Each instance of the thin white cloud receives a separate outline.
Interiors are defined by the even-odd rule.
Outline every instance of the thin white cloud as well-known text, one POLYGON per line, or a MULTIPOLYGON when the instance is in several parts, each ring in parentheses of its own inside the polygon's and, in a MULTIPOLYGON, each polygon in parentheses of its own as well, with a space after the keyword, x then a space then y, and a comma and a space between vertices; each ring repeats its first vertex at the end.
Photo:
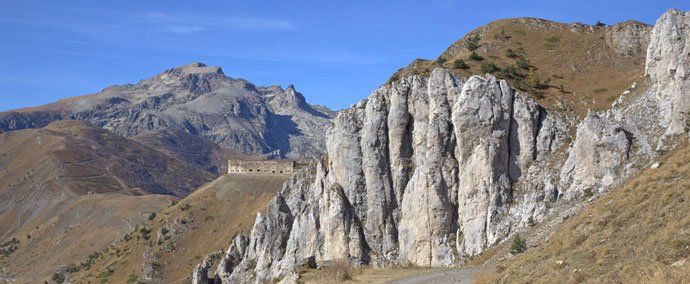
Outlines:
POLYGON ((250 31, 282 31, 293 30, 296 28, 294 24, 288 21, 262 18, 236 17, 224 17, 203 15, 185 14, 176 13, 176 14, 153 11, 135 17, 139 23, 160 29, 171 33, 188 34, 204 31, 219 30, 250 31))

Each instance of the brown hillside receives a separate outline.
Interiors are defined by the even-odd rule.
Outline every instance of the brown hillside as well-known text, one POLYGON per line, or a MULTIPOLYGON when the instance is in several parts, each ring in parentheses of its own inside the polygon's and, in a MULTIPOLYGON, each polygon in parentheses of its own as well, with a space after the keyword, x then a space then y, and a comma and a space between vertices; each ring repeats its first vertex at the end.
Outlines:
POLYGON ((143 144, 196 167, 202 170, 210 172, 217 176, 227 172, 227 160, 238 155, 230 150, 223 149, 215 143, 192 134, 183 131, 175 130, 160 130, 152 132, 138 135, 132 138, 143 144))
POLYGON ((131 239, 120 241, 104 250, 89 269, 82 268, 71 276, 79 283, 135 283, 144 279, 143 266, 156 267, 154 276, 159 279, 145 283, 190 283, 192 270, 206 254, 220 250, 226 250, 234 236, 240 233, 249 234, 257 213, 265 211, 269 203, 280 189, 287 176, 243 175, 225 175, 213 182, 202 187, 189 196, 181 200, 175 205, 157 214, 155 218, 145 224, 145 230, 139 228, 130 234, 131 239), (150 230, 148 241, 143 236, 150 230))
POLYGON ((169 205, 174 195, 185 196, 195 188, 213 177, 209 173, 199 170, 144 145, 82 122, 64 121, 51 124, 46 128, 15 131, 0 134, 0 231, 0 243, 16 238, 20 241, 18 248, 5 259, 0 277, 23 279, 28 277, 49 275, 59 266, 84 257, 94 250, 102 248, 144 220, 149 212, 155 212, 169 205), (170 196, 148 195, 158 193, 170 196))
POLYGON ((436 65, 451 69, 461 76, 490 73, 502 78, 508 79, 513 87, 531 93, 546 109, 566 111, 582 117, 586 114, 587 109, 600 110, 607 109, 624 90, 643 75, 648 37, 651 26, 642 23, 631 21, 605 27, 599 27, 580 24, 566 24, 531 18, 516 18, 496 21, 475 30, 456 42, 434 61, 418 59, 408 66, 395 73, 391 79, 395 79, 412 74, 428 74, 436 65), (473 51, 478 56, 472 58, 473 51), (462 67, 460 60, 467 65, 462 67))
POLYGON ((685 283, 690 277, 690 200, 690 182, 687 178, 690 174, 690 147, 686 144, 669 153, 657 169, 647 168, 630 181, 597 200, 576 215, 572 217, 541 244, 527 244, 534 246, 516 257, 499 264, 497 272, 481 275, 479 283, 602 283, 685 283))

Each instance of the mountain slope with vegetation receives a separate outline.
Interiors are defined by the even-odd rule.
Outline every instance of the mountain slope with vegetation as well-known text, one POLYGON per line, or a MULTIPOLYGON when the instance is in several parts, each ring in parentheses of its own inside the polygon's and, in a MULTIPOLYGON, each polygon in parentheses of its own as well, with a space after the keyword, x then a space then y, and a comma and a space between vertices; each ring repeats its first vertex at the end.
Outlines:
POLYGON ((120 240, 99 253, 90 266, 65 276, 79 283, 96 283, 103 281, 110 283, 135 283, 139 281, 150 283, 190 283, 192 271, 199 261, 209 253, 224 251, 228 240, 239 234, 246 234, 250 231, 257 212, 265 213, 267 205, 281 188, 287 177, 280 175, 250 175, 228 174, 198 189, 194 193, 152 217, 144 224, 132 230, 125 239, 120 240))
POLYGON ((193 189, 212 179, 213 175, 134 141, 82 122, 72 121, 59 121, 51 124, 44 128, 13 131, 0 134, 0 188, 0 241, 19 240, 19 246, 5 261, 0 277, 10 278, 49 274, 69 260, 86 256, 94 250, 100 249, 144 220, 146 215, 168 206, 172 200, 188 195, 193 189))
POLYGON ((562 227, 548 235, 547 240, 534 240, 527 251, 503 262, 499 262, 497 271, 486 273, 479 278, 481 283, 552 283, 567 280, 578 283, 588 282, 635 283, 679 283, 690 278, 690 205, 690 147, 686 143, 666 155, 657 168, 648 168, 629 181, 593 202, 576 215, 569 218, 562 227))
POLYGON ((550 110, 564 111, 583 118, 588 109, 600 111, 606 109, 634 82, 641 79, 644 70, 645 58, 651 26, 638 22, 630 21, 608 26, 602 25, 568 24, 533 18, 516 18, 495 21, 473 31, 449 47, 444 53, 434 60, 418 60, 396 72, 392 78, 402 78, 413 74, 428 75, 433 68, 442 67, 449 69, 462 76, 490 73, 509 81, 512 87, 527 92, 543 106, 550 110))

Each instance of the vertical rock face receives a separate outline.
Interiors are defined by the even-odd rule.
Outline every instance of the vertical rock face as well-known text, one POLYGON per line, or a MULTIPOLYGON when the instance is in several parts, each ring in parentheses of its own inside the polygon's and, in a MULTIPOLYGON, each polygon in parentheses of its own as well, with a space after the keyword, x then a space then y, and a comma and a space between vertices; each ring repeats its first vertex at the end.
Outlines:
POLYGON ((690 125, 690 115, 688 111, 690 107, 690 82, 688 78, 690 74, 690 28, 690 13, 676 10, 670 10, 661 16, 652 30, 650 44, 648 49, 645 73, 653 81, 653 86, 650 91, 656 99, 659 106, 661 125, 667 128, 666 134, 677 134, 686 132, 690 125))
POLYGON ((651 27, 645 24, 633 21, 627 21, 629 22, 620 23, 606 28, 605 36, 607 44, 613 48, 617 52, 624 55, 630 55, 645 51, 644 48, 648 46, 651 27))
POLYGON ((258 216, 242 261, 230 276, 220 276, 226 281, 244 281, 255 275, 258 280, 272 279, 312 260, 319 264, 334 260, 345 259, 356 265, 383 266, 394 263, 407 263, 426 266, 448 266, 460 263, 463 257, 476 255, 505 238, 521 225, 513 225, 513 220, 526 218, 508 216, 514 189, 513 184, 524 179, 534 163, 546 159, 563 144, 567 136, 565 120, 547 112, 528 97, 513 90, 506 83, 490 75, 471 77, 466 81, 443 69, 435 69, 428 78, 413 76, 380 88, 367 99, 340 113, 327 133, 327 154, 322 160, 294 176, 270 207, 267 215, 258 216))
POLYGON ((474 76, 465 80, 444 69, 436 69, 426 78, 411 76, 380 88, 368 98, 339 113, 326 136, 327 154, 320 160, 292 177, 270 207, 267 216, 258 215, 246 252, 230 276, 219 277, 224 282, 263 281, 286 275, 300 265, 320 265, 343 258, 355 265, 385 266, 394 263, 428 266, 448 266, 461 263, 465 257, 477 255, 533 222, 543 220, 552 210, 567 209, 583 197, 605 190, 633 173, 657 155, 651 145, 663 140, 655 130, 668 126, 667 135, 687 132, 682 126, 690 108, 687 104, 687 41, 690 37, 686 13, 668 11, 659 21, 653 30, 648 53, 647 72, 651 83, 626 102, 626 98, 619 100, 614 108, 603 114, 591 113, 577 126, 576 137, 568 148, 562 147, 569 140, 567 119, 558 114, 546 111, 526 95, 512 90, 506 83, 491 76, 474 76))
POLYGON ((564 195, 568 198, 578 197, 585 190, 599 191, 615 184, 621 175, 620 166, 628 159, 631 145, 630 139, 620 123, 601 117, 591 111, 578 128, 575 141, 569 152, 569 156, 560 174, 564 195))

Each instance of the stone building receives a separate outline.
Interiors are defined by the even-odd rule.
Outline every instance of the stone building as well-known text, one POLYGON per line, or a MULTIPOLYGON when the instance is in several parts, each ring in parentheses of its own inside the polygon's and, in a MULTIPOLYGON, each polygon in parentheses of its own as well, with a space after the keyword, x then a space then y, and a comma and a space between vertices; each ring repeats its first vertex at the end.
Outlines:
POLYGON ((243 173, 266 174, 286 174, 290 175, 302 166, 300 164, 290 160, 229 160, 228 165, 228 173, 243 173))

